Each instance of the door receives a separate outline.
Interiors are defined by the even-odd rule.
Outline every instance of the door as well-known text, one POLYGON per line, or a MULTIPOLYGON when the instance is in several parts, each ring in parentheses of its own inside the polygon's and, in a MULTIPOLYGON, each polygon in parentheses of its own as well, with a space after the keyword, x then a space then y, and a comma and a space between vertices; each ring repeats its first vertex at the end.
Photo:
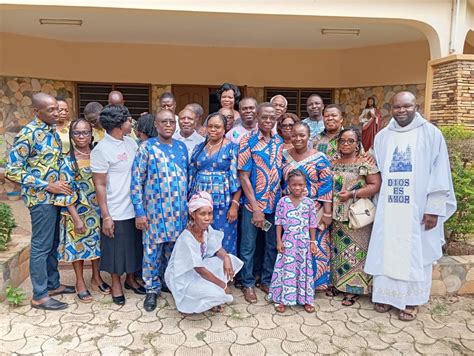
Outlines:
POLYGON ((203 118, 206 118, 209 112, 209 88, 206 86, 197 86, 177 85, 173 85, 172 90, 174 95, 176 99, 177 105, 176 113, 179 113, 187 104, 192 103, 197 103, 201 105, 204 109, 204 113, 203 118))

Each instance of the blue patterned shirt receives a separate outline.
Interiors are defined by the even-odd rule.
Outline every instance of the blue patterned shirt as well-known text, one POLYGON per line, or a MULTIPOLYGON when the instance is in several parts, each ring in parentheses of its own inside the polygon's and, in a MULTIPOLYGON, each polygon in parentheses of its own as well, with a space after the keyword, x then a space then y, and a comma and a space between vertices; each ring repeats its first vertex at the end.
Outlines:
POLYGON ((133 164, 131 186, 131 198, 135 211, 136 217, 147 217, 149 227, 145 234, 145 238, 155 240, 160 243, 175 241, 186 226, 188 212, 187 208, 188 170, 188 156, 187 149, 184 143, 173 139, 171 144, 162 144, 157 137, 143 142, 138 150, 133 164))
POLYGON ((310 141, 311 141, 319 134, 325 129, 323 119, 319 120, 313 120, 309 117, 305 119, 301 122, 308 124, 310 128, 310 141))

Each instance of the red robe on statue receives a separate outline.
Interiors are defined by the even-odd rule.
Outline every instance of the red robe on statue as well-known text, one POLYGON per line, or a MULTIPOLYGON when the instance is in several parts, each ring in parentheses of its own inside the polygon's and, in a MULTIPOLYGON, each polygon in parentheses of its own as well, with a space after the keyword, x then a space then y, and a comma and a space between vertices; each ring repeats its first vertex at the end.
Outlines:
POLYGON ((382 117, 381 112, 376 107, 374 111, 375 115, 371 114, 369 121, 364 124, 362 128, 362 144, 366 152, 373 147, 375 135, 382 129, 382 117))

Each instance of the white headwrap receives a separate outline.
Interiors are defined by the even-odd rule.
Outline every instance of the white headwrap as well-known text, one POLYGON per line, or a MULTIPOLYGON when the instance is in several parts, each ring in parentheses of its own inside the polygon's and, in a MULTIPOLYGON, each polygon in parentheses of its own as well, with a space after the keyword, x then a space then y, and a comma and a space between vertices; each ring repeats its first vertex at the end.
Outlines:
POLYGON ((213 202, 212 198, 210 194, 204 191, 203 192, 199 192, 193 195, 189 201, 188 206, 189 212, 192 213, 197 210, 203 207, 213 207, 213 202))

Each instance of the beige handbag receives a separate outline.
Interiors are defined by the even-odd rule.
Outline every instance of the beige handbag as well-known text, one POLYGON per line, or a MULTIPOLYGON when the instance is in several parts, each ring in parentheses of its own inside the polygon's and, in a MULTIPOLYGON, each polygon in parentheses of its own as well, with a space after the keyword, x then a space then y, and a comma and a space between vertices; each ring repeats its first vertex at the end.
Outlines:
POLYGON ((366 226, 370 224, 374 221, 375 213, 375 206, 371 200, 367 198, 360 198, 349 206, 349 227, 352 229, 359 229, 366 226))

